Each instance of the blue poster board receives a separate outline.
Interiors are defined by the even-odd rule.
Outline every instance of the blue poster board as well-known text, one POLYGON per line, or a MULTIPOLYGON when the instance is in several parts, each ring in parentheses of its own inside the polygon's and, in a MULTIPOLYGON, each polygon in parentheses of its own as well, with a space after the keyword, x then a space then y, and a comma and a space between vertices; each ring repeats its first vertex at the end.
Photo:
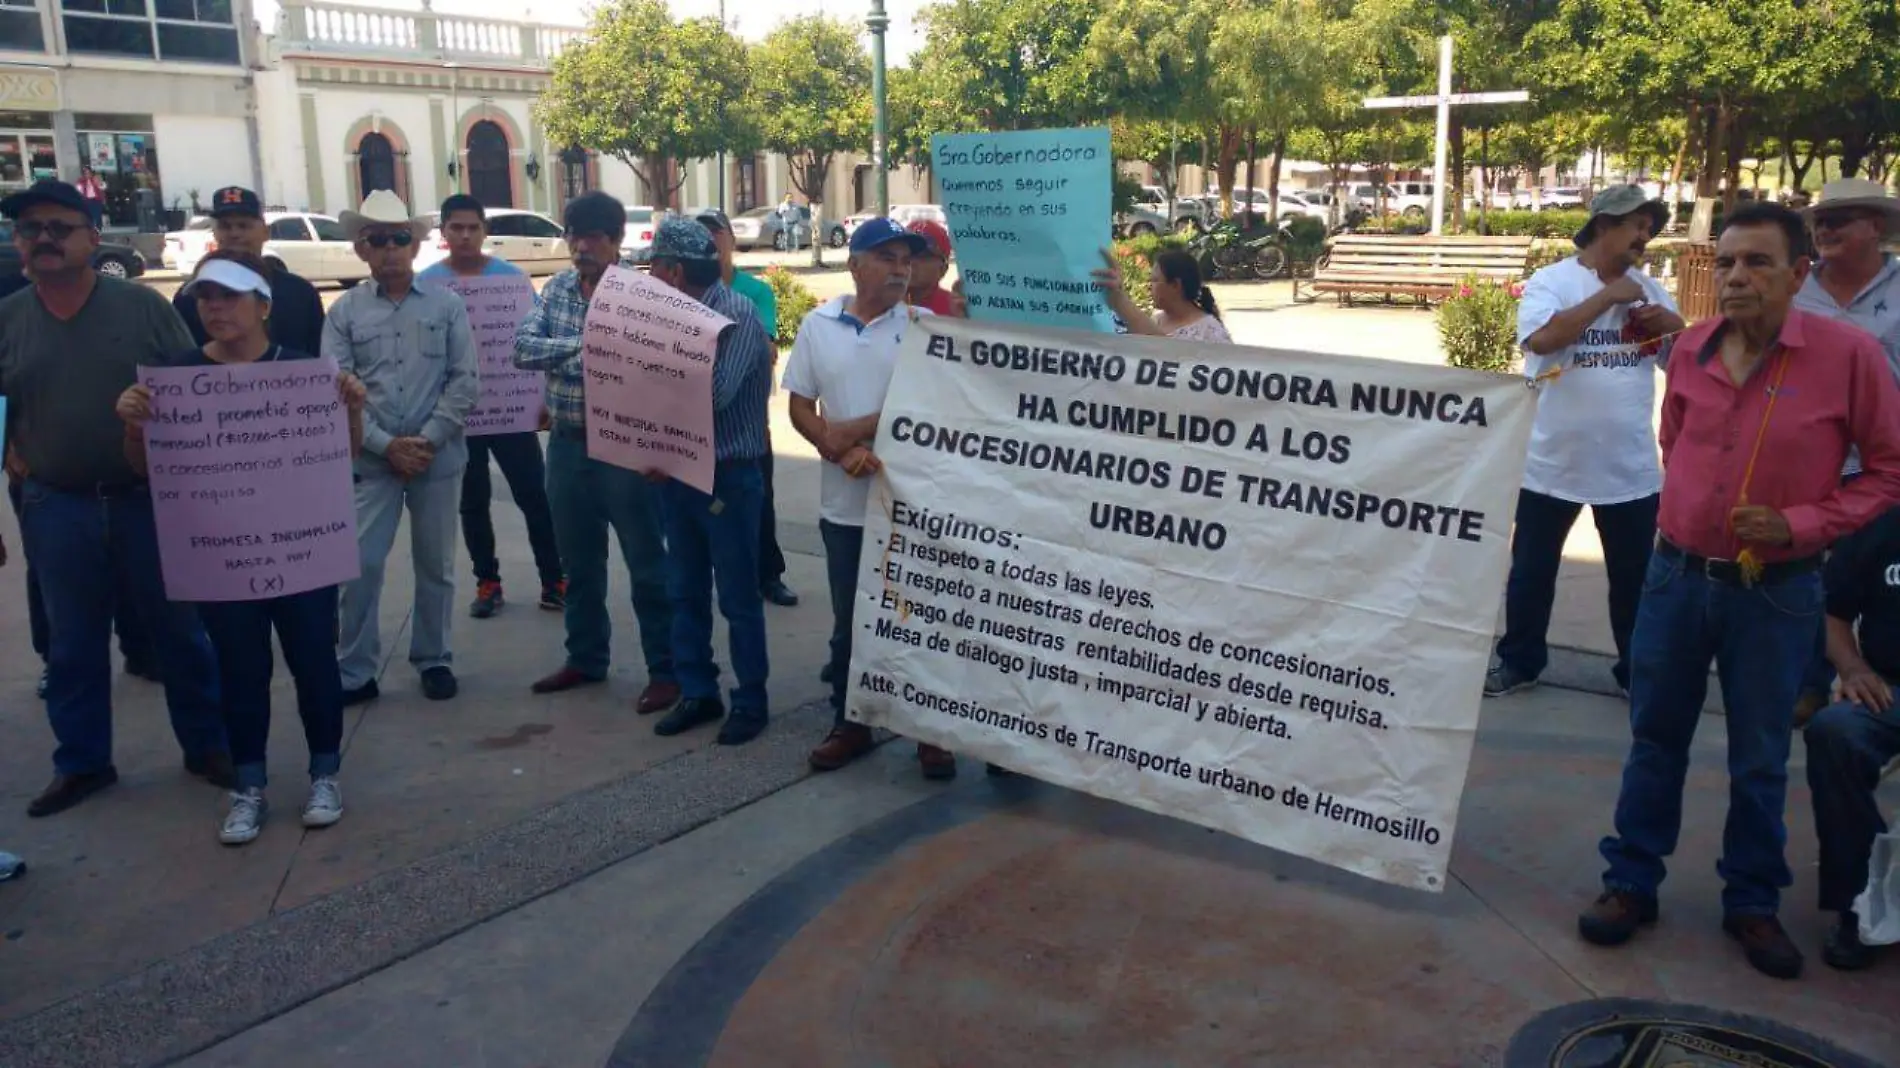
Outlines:
POLYGON ((951 232, 971 318, 1067 327, 1112 332, 1115 321, 1090 273, 1102 266, 1101 251, 1111 243, 1113 157, 1107 127, 1073 129, 936 135, 932 139, 932 165, 951 232))

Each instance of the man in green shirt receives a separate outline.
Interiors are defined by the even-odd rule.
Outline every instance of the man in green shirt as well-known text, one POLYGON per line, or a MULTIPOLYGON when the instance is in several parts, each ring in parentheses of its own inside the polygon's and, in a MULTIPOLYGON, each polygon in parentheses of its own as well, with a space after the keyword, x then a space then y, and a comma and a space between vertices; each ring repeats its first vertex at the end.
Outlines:
MULTIPOLYGON (((769 285, 755 275, 737 270, 734 261, 736 246, 728 217, 720 209, 706 209, 696 219, 711 232, 719 257, 723 284, 748 299, 755 307, 771 342, 775 383, 778 348, 778 321, 775 295, 769 285)), ((774 467, 768 419, 766 453, 760 464, 765 487, 765 500, 761 517, 759 567, 762 595, 766 601, 784 607, 796 606, 800 599, 783 580, 786 562, 777 540, 773 482, 774 467)))

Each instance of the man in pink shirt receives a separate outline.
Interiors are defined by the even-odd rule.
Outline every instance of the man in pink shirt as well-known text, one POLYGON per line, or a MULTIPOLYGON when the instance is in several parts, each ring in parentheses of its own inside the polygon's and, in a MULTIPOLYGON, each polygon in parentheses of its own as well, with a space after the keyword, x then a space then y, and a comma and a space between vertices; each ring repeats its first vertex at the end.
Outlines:
POLYGON ((1649 566, 1632 642, 1631 718, 1633 739, 1615 812, 1615 834, 1602 840, 1604 892, 1578 920, 1581 937, 1600 945, 1620 945, 1658 917, 1657 894, 1680 829, 1689 748, 1701 716, 1711 661, 1719 674, 1727 716, 1730 793, 1722 859, 1724 930, 1739 940, 1751 965, 1774 978, 1795 978, 1803 957, 1777 919, 1780 891, 1793 883, 1784 855, 1784 807, 1794 701, 1823 619, 1822 551, 1900 501, 1900 396, 1879 343, 1863 331, 1792 307, 1809 269, 1804 221, 1790 209, 1763 202, 1731 214, 1716 252, 1716 282, 1722 316, 1693 326, 1677 338, 1669 361, 1660 435, 1664 472, 1657 547, 1649 566), (1858 446, 1865 476, 1843 486, 1838 475, 1850 448, 1858 446))

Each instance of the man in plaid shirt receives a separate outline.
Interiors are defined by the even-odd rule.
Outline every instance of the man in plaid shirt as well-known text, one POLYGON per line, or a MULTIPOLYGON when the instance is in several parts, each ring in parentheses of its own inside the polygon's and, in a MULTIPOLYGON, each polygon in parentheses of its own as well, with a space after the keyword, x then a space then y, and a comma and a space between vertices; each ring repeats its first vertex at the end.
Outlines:
POLYGON ((672 654, 673 615, 665 580, 666 556, 659 489, 637 473, 587 457, 585 393, 581 352, 584 321, 597 282, 617 261, 627 219, 622 203, 598 190, 573 199, 565 209, 564 224, 574 267, 548 281, 516 337, 515 366, 547 373, 546 399, 551 423, 547 460, 548 494, 559 552, 568 570, 565 665, 531 686, 535 693, 554 693, 605 680, 610 664, 611 626, 607 609, 607 532, 611 526, 632 580, 632 598, 649 679, 635 706, 640 715, 656 713, 673 706, 680 696, 672 654))

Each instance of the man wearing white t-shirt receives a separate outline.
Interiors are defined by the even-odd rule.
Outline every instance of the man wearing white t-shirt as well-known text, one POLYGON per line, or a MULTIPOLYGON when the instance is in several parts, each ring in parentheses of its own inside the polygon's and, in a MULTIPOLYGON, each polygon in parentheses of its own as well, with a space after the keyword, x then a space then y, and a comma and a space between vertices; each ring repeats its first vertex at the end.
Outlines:
POLYGON ((1583 506, 1590 506, 1599 535, 1609 580, 1609 612, 1617 656, 1613 671, 1618 688, 1628 691, 1629 642, 1655 533, 1661 478, 1654 424, 1655 374, 1659 354, 1667 352, 1666 337, 1685 326, 1667 292, 1639 269, 1647 244, 1667 221, 1667 210, 1634 185, 1608 188, 1592 200, 1590 220, 1574 239, 1580 253, 1536 272, 1526 285, 1518 310, 1518 339, 1526 354, 1525 374, 1534 378, 1554 368, 1562 373, 1542 384, 1513 531, 1512 564, 1506 595, 1506 627, 1484 687, 1485 696, 1501 696, 1533 687, 1548 661, 1546 638, 1565 541, 1583 506))
MULTIPOLYGON (((858 587, 869 482, 882 465, 870 449, 904 336, 923 312, 906 304, 911 257, 927 250, 924 238, 885 218, 865 221, 852 235, 849 261, 855 292, 815 308, 801 324, 781 384, 789 394, 792 425, 816 448, 822 459, 820 532, 825 546, 834 624, 831 642, 831 678, 834 728, 809 757, 812 768, 825 772, 843 767, 874 748, 870 728, 845 719, 845 698, 850 680, 851 626, 858 587)), ((955 776, 955 758, 940 748, 919 743, 918 754, 925 777, 939 779, 955 776)))

